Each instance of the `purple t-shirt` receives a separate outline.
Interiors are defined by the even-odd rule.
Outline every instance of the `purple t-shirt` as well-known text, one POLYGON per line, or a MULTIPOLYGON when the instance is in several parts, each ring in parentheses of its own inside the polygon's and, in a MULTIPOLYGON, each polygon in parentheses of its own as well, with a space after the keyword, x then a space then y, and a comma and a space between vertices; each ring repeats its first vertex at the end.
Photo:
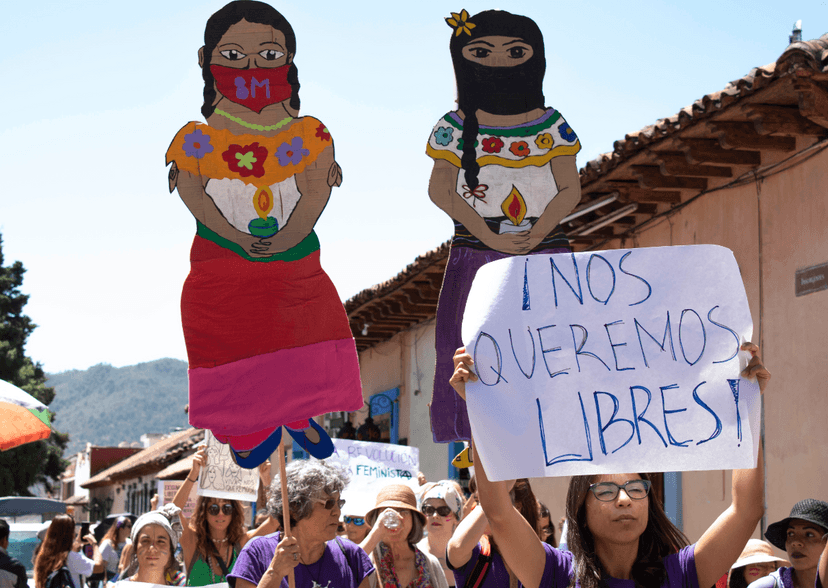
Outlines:
MULTIPOLYGON (((492 554, 492 560, 484 578, 479 588, 500 588, 509 586, 509 575, 501 555, 495 551, 492 554)), ((467 563, 456 568, 452 566, 451 562, 447 560, 449 569, 453 571, 457 588, 463 588, 476 565, 480 553, 481 547, 479 542, 474 548, 471 557, 467 563)))
MULTIPOLYGON (((694 557, 694 544, 682 549, 679 553, 668 556, 664 560, 668 580, 662 587, 667 588, 699 588, 694 557)), ((543 542, 546 553, 546 561, 539 588, 565 588, 569 585, 570 577, 573 571, 572 554, 566 551, 561 551, 543 542)), ((480 588, 495 588, 509 586, 509 576, 501 556, 496 551, 493 555, 491 565, 480 588)), ((457 587, 462 588, 474 568, 480 552, 480 544, 473 549, 472 557, 463 567, 453 568, 457 587)), ((608 588, 634 588, 635 584, 633 580, 606 578, 608 588)))
MULTIPOLYGON (((321 558, 316 563, 309 565, 298 564, 294 569, 296 588, 355 588, 375 570, 366 553, 357 545, 343 537, 339 537, 343 550, 334 539, 328 542, 321 558)), ((269 566, 281 537, 281 532, 253 538, 244 547, 238 557, 233 569, 227 577, 241 579, 257 585, 269 566)), ((281 588, 288 588, 288 581, 286 576, 281 583, 281 588)))
MULTIPOLYGON (((699 588, 694 555, 694 544, 684 548, 677 553, 665 557, 663 561, 667 572, 667 580, 661 588, 699 588)), ((563 552, 544 543, 546 551, 546 563, 540 585, 543 588, 553 587, 564 588, 568 586, 570 577, 573 571, 571 552, 563 552)), ((635 588, 635 581, 611 578, 606 578, 607 588, 635 588)))

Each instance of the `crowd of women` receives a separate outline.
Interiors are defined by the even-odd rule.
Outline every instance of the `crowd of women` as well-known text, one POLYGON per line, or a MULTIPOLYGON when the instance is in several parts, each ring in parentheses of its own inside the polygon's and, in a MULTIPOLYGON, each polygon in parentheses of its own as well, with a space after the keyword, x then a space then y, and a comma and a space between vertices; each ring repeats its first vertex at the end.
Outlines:
MULTIPOLYGON (((565 506, 567 552, 557 547, 549 512, 536 498, 528 480, 491 482, 478 455, 470 496, 454 481, 423 484, 417 489, 399 483, 386 486, 377 494, 374 507, 363 515, 351 511, 342 497, 349 480, 347 472, 321 460, 296 460, 287 465, 285 479, 287 503, 283 502, 281 476, 275 476, 268 490, 267 515, 256 529, 245 530, 241 502, 199 496, 193 517, 185 518, 175 503, 145 514, 132 523, 118 519, 98 548, 92 536, 78 538, 72 518, 63 514, 52 521, 35 565, 36 588, 54 588, 53 579, 64 569, 72 576, 66 588, 83 588, 79 577, 101 570, 120 571, 119 580, 168 585, 201 586, 226 582, 235 588, 287 588, 291 572, 297 588, 512 588, 590 587, 625 588, 668 586, 678 588, 821 588, 828 573, 828 503, 809 498, 794 505, 789 516, 768 526, 765 535, 769 543, 751 537, 763 513, 762 455, 756 468, 733 472, 732 504, 693 545, 667 517, 647 475, 636 473, 572 477, 565 506), (290 523, 290 534, 275 530, 285 514, 290 523), (92 547, 92 559, 76 551, 83 541, 92 547), (774 555, 771 544, 787 553, 787 561, 774 555), (119 548, 123 551, 118 566, 109 568, 119 548)), ((456 353, 452 386, 465 397, 465 383, 474 378, 471 357, 461 349, 456 353)), ((752 344, 743 347, 754 355, 744 376, 757 378, 763 392, 770 377, 752 344)), ((207 455, 201 449, 196 455, 187 482, 194 482, 207 455)), ((190 492, 186 481, 176 503, 190 492)))

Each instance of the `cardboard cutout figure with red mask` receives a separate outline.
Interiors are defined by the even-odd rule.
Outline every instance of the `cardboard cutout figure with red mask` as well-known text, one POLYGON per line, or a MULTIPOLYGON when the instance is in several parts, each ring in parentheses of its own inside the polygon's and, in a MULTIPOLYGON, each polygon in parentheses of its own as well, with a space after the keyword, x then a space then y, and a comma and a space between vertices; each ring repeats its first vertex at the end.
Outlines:
POLYGON ((319 242, 312 228, 343 175, 334 158, 333 140, 325 124, 312 117, 299 117, 298 75, 294 59, 297 44, 291 26, 280 13, 265 3, 249 1, 231 2, 209 18, 199 59, 205 83, 202 113, 208 123, 189 122, 176 135, 167 152, 170 192, 175 188, 195 218, 197 229, 191 252, 191 270, 182 292, 182 319, 189 360, 189 419, 192 426, 210 429, 218 440, 229 444, 239 465, 252 468, 267 459, 279 444, 284 424, 299 445, 320 459, 331 454, 334 448, 328 436, 311 417, 334 411, 355 411, 363 405, 356 347, 343 306, 334 287, 319 263, 319 242))

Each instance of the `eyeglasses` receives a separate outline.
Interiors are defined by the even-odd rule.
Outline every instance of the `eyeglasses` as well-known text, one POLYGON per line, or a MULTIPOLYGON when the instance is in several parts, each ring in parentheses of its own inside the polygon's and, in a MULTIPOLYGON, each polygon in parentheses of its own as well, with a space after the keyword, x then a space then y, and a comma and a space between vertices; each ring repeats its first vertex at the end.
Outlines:
POLYGON ((314 501, 322 505, 327 510, 332 510, 336 505, 341 510, 345 503, 346 503, 345 499, 339 498, 340 499, 330 498, 326 500, 318 499, 314 501))
POLYGON ((207 510, 208 514, 213 516, 217 516, 221 512, 226 515, 232 515, 235 509, 232 503, 226 503, 221 505, 214 503, 210 504, 207 510))
POLYGON ((452 512, 449 506, 444 506, 436 507, 429 505, 423 505, 421 509, 422 513, 427 516, 431 516, 436 512, 439 516, 444 517, 448 517, 452 512))
POLYGON ((623 489, 629 498, 635 500, 640 500, 645 498, 649 493, 651 486, 651 482, 647 480, 639 479, 635 480, 631 480, 622 485, 619 485, 612 482, 603 482, 590 485, 590 489, 597 500, 607 502, 613 501, 618 497, 620 489, 623 489))
POLYGON ((365 520, 364 517, 358 517, 344 516, 343 519, 345 524, 352 524, 356 526, 361 526, 365 524, 365 520))

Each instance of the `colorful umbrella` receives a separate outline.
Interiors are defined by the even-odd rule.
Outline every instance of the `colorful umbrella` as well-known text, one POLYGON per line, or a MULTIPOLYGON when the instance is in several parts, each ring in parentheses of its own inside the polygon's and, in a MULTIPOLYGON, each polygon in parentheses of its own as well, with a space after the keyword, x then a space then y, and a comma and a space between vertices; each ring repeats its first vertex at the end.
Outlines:
POLYGON ((45 405, 24 391, 7 382, 0 380, 0 450, 7 450, 16 446, 43 439, 48 438, 51 432, 50 413, 45 405))

